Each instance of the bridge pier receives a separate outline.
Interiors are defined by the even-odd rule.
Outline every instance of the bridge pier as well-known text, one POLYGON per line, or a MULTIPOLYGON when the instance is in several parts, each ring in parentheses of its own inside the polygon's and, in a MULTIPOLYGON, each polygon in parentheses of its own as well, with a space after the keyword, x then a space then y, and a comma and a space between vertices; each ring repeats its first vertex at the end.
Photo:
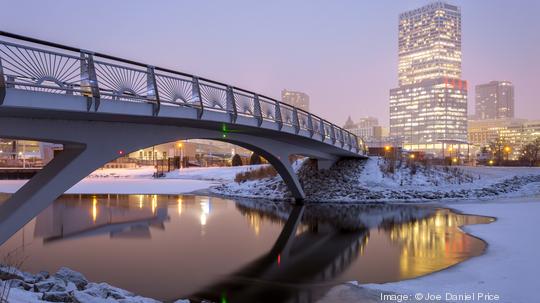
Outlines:
POLYGON ((79 181, 88 175, 105 162, 112 157, 109 153, 104 153, 102 148, 98 153, 95 145, 92 149, 82 144, 64 144, 64 149, 44 168, 26 183, 4 203, 0 207, 0 243, 4 242, 47 207, 59 196, 79 181))

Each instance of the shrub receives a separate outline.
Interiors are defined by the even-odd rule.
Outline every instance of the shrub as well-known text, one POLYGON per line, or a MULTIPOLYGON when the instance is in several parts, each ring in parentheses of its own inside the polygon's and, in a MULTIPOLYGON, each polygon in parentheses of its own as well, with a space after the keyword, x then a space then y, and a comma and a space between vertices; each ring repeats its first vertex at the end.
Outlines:
POLYGON ((235 177, 235 182, 239 183, 252 180, 257 180, 274 177, 277 176, 277 172, 271 165, 267 165, 254 169, 252 169, 237 173, 235 177))
POLYGON ((258 165, 262 164, 262 160, 260 156, 258 154, 254 153, 252 153, 249 164, 252 165, 258 165))
POLYGON ((243 165, 242 160, 240 156, 241 155, 235 154, 232 158, 231 165, 234 166, 241 166, 243 165))

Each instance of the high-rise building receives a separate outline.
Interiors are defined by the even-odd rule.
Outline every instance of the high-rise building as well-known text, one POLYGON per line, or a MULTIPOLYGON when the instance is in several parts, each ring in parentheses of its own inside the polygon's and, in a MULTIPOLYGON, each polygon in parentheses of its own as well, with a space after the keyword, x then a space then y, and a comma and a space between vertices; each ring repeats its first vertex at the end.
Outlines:
POLYGON ((398 69, 399 87, 390 90, 390 136, 401 138, 405 149, 431 151, 436 152, 441 150, 447 144, 465 144, 467 139, 467 82, 461 79, 461 13, 459 7, 442 2, 436 2, 399 15, 399 64, 398 69))
POLYGON ((284 89, 281 93, 282 101, 283 102, 290 105, 297 107, 306 111, 309 111, 309 96, 305 93, 296 91, 292 91, 284 89))
POLYGON ((476 95, 475 104, 475 117, 478 119, 501 119, 514 118, 514 88, 511 82, 507 81, 492 81, 488 83, 477 85, 475 88, 476 95))

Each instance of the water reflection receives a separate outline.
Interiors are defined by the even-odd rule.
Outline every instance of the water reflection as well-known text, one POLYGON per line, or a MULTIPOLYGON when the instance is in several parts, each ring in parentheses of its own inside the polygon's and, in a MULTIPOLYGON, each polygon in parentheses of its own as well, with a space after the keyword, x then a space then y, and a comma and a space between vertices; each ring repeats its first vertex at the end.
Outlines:
POLYGON ((10 250, 23 244, 28 258, 25 269, 31 271, 47 270, 53 271, 62 266, 69 266, 86 274, 91 280, 102 281, 148 296, 164 300, 180 298, 234 302, 312 302, 325 293, 328 288, 343 281, 357 280, 361 282, 386 282, 412 278, 445 268, 482 253, 486 243, 459 230, 460 225, 490 222, 488 218, 456 214, 450 210, 427 206, 370 204, 354 205, 313 204, 302 206, 266 201, 239 200, 235 201, 199 196, 133 195, 106 195, 84 196, 63 196, 0 248, 10 250))
POLYGON ((165 221, 169 220, 168 211, 166 207, 157 208, 157 196, 150 196, 151 207, 143 208, 144 196, 116 196, 106 195, 104 196, 91 196, 90 210, 86 210, 87 198, 82 196, 65 196, 60 199, 61 203, 55 203, 44 211, 36 218, 34 236, 42 239, 45 244, 61 240, 94 236, 103 234, 107 234, 112 238, 150 238, 150 228, 165 229, 165 221))

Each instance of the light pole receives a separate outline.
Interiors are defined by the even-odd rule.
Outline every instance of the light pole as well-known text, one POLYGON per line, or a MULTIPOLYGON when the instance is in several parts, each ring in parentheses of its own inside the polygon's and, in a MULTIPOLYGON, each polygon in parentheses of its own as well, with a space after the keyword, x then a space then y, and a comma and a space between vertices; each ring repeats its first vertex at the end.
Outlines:
POLYGON ((504 149, 504 151, 506 155, 506 161, 510 160, 509 159, 509 155, 511 151, 512 150, 510 146, 505 146, 504 149))
POLYGON ((182 169, 183 167, 183 143, 181 142, 180 141, 177 145, 180 150, 180 159, 179 168, 182 169))

